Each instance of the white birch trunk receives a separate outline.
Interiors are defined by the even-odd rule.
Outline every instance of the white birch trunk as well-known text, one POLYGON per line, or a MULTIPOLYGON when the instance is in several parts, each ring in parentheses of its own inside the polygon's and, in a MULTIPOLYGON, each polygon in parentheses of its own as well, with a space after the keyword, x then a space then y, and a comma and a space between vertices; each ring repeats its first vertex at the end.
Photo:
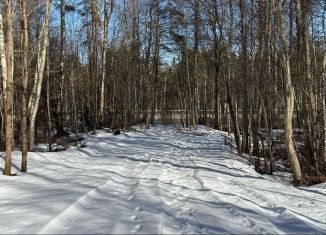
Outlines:
POLYGON ((323 129, 324 147, 323 151, 324 155, 324 161, 326 164, 326 53, 325 51, 323 62, 323 67, 322 71, 323 71, 322 75, 323 87, 323 97, 322 101, 323 115, 323 129))
MULTIPOLYGON (((1 12, 0 15, 0 60, 1 80, 0 80, 2 83, 2 91, 0 86, 1 95, 0 100, 0 107, 1 119, 4 120, 5 118, 5 112, 6 88, 7 72, 6 57, 5 44, 4 39, 4 35, 3 18, 1 12)), ((4 121, 1 122, 0 138, 4 139, 4 121)))
POLYGON ((102 21, 102 26, 103 30, 102 39, 103 46, 102 57, 102 75, 101 79, 100 96, 99 113, 100 123, 102 124, 104 113, 105 89, 106 75, 107 54, 108 42, 107 36, 108 32, 108 26, 113 10, 114 4, 114 0, 111 0, 111 8, 110 13, 108 13, 109 1, 110 0, 104 0, 104 21, 102 21))
POLYGON ((6 124, 5 129, 6 151, 5 165, 4 174, 10 176, 11 174, 11 161, 14 138, 13 127, 13 104, 14 92, 13 71, 14 65, 13 44, 14 46, 13 39, 13 18, 11 6, 12 3, 11 0, 6 0, 5 8, 6 16, 7 29, 6 34, 7 43, 6 44, 6 73, 7 71, 6 78, 6 87, 5 94, 6 92, 5 107, 5 122, 6 124))
POLYGON ((21 172, 27 172, 27 164, 28 142, 28 135, 27 116, 28 118, 27 109, 28 83, 28 77, 29 79, 28 70, 28 46, 29 42, 28 33, 28 22, 27 9, 27 0, 21 0, 20 2, 21 14, 20 19, 21 17, 21 29, 22 27, 21 36, 22 58, 21 81, 22 86, 21 87, 21 92, 22 90, 21 97, 21 149, 22 155, 21 172))
POLYGON ((108 4, 108 0, 105 0, 104 9, 105 14, 104 18, 104 22, 102 22, 103 33, 102 36, 103 49, 102 54, 102 71, 101 84, 100 91, 99 118, 100 119, 99 121, 102 125, 104 110, 104 104, 105 88, 106 68, 107 55, 106 57, 107 49, 107 37, 108 19, 108 15, 107 10, 108 4))
POLYGON ((7 75, 6 54, 4 38, 4 34, 3 19, 1 12, 0 14, 0 54, 1 72, 2 84, 3 98, 5 101, 6 93, 6 85, 7 75))
POLYGON ((35 129, 35 124, 36 116, 38 109, 39 102, 44 74, 45 65, 47 50, 49 43, 48 33, 49 23, 49 19, 50 11, 52 3, 52 0, 45 0, 45 15, 43 24, 41 32, 39 36, 39 42, 37 56, 37 62, 34 81, 34 84, 31 96, 29 100, 28 108, 29 112, 29 148, 31 151, 34 147, 35 139, 34 141, 35 129))

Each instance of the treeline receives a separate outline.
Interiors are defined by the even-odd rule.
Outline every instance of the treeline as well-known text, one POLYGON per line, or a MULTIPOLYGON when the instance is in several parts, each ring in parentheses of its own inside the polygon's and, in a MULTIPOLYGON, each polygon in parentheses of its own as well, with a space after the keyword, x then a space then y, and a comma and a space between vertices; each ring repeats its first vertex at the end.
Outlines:
POLYGON ((263 160, 269 174, 274 172, 273 129, 283 129, 285 149, 294 174, 295 184, 301 184, 304 178, 326 175, 326 21, 326 2, 321 0, 122 0, 6 0, 0 3, 1 98, 0 102, 1 116, 0 144, 6 151, 6 161, 5 174, 11 175, 11 152, 14 145, 22 149, 22 171, 27 171, 27 152, 33 150, 37 141, 47 140, 50 149, 55 139, 70 132, 79 133, 89 129, 95 133, 97 128, 126 129, 134 124, 143 123, 148 127, 156 122, 155 118, 158 111, 164 122, 170 122, 168 113, 176 109, 180 115, 180 122, 186 127, 195 127, 199 124, 212 125, 215 129, 233 131, 238 151, 256 156, 256 170, 261 169, 263 160), (300 131, 300 140, 293 137, 293 130, 300 131), (262 147, 263 139, 266 143, 267 148, 262 147))

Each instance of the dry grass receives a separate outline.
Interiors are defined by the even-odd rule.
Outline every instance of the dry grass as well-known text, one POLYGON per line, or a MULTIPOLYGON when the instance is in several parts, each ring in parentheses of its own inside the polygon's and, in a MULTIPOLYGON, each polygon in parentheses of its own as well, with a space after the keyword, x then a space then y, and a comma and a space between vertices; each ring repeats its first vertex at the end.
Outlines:
POLYGON ((318 184, 323 183, 325 183, 326 181, 326 176, 306 176, 305 178, 304 176, 303 183, 303 184, 309 186, 318 184))

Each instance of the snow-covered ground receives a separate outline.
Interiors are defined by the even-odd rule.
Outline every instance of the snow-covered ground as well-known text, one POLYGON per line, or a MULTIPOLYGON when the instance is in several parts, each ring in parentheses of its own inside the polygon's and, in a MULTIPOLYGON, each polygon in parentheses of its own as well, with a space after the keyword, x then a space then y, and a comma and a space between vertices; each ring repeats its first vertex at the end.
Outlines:
MULTIPOLYGON (((159 127, 145 131, 140 130, 115 136, 103 131, 94 136, 89 136, 87 140, 88 148, 72 149, 58 153, 37 152, 29 154, 29 173, 13 177, 0 176, 0 233, 84 233, 121 233, 125 234, 136 233, 165 234, 206 233, 260 233, 326 233, 326 184, 305 188, 297 188, 283 184, 275 178, 258 175, 248 163, 239 157, 226 145, 226 134, 201 127, 197 130, 196 134, 170 127, 159 127)), ((20 164, 20 156, 17 151, 14 156, 15 172, 20 164)), ((3 159, 0 166, 3 168, 3 159)))

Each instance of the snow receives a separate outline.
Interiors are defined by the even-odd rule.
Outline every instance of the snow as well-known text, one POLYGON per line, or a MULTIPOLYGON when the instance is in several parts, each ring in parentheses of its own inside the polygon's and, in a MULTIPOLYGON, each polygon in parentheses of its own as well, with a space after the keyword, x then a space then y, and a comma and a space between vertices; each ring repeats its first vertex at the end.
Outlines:
MULTIPOLYGON (((78 234, 101 233, 128 234, 164 234, 233 233, 240 234, 292 233, 326 233, 326 184, 321 184, 313 187, 297 188, 282 183, 278 178, 260 175, 231 149, 226 143, 228 134, 200 126, 196 132, 182 131, 175 127, 160 127, 129 132, 116 136, 100 130, 97 135, 87 137, 87 147, 70 149, 66 151, 53 153, 41 152, 29 153, 29 172, 15 177, 0 176, 0 233, 78 234)), ((14 152, 14 171, 18 172, 20 163, 20 152, 14 152)))

